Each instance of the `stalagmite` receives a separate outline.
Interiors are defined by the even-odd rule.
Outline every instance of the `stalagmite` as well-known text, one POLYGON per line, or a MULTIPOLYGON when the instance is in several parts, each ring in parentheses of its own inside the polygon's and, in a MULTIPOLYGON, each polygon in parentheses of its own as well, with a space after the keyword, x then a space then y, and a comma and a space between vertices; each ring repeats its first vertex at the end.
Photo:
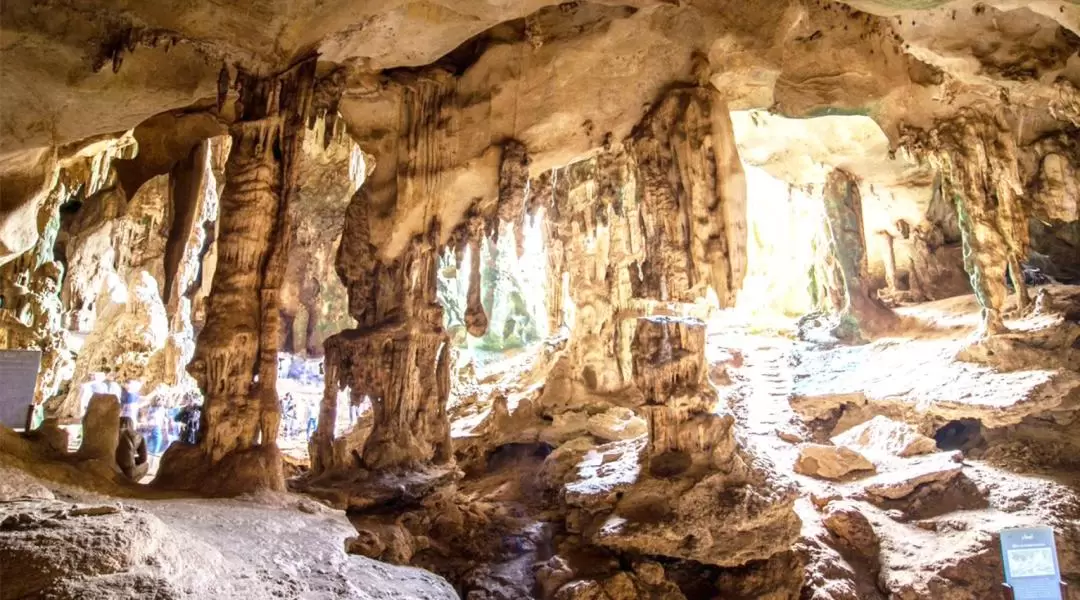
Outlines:
POLYGON ((831 255, 837 266, 841 281, 837 282, 843 299, 840 315, 841 321, 836 332, 837 337, 848 340, 859 340, 865 333, 880 331, 895 323, 898 317, 871 295, 867 270, 867 256, 863 223, 862 202, 857 183, 849 173, 837 168, 829 174, 824 189, 823 197, 826 219, 826 230, 831 255))
POLYGON ((645 403, 644 409, 649 425, 648 463, 653 474, 662 477, 677 475, 693 466, 708 469, 724 465, 734 448, 734 441, 730 434, 731 421, 713 413, 717 399, 708 389, 704 357, 705 323, 696 320, 661 317, 646 317, 638 320, 633 346, 634 383, 643 394, 645 403))

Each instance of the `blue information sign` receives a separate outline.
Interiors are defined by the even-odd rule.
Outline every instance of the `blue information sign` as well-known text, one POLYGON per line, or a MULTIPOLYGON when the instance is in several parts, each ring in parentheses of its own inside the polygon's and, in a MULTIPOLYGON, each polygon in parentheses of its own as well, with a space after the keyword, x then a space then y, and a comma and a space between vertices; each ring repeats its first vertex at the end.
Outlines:
POLYGON ((1014 600, 1062 600, 1060 568, 1058 562, 1053 529, 1049 527, 1005 529, 1000 534, 1006 581, 1012 589, 1014 600))

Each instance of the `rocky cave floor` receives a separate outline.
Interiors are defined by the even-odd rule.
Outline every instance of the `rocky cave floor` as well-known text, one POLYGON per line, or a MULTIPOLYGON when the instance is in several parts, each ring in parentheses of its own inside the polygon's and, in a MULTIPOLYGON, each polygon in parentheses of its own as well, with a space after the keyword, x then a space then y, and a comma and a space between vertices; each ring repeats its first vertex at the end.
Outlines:
MULTIPOLYGON (((605 440, 592 428, 564 443, 508 443, 471 457, 463 454, 492 405, 458 412, 459 466, 345 482, 297 483, 313 495, 290 493, 227 500, 166 497, 147 488, 120 488, 66 465, 41 465, 9 452, 0 456, 0 598, 449 598, 486 599, 620 600, 641 598, 808 599, 986 599, 1003 597, 996 531, 1013 526, 1054 525, 1062 571, 1073 590, 1080 586, 1080 460, 1077 410, 1080 406, 1077 338, 1080 288, 1054 286, 1043 289, 1034 313, 1007 322, 1013 333, 972 344, 978 306, 970 296, 899 309, 901 329, 863 345, 844 346, 789 331, 755 329, 733 320, 710 327, 706 354, 720 414, 731 414, 738 450, 762 483, 693 505, 708 486, 676 476, 639 483, 644 437, 623 439, 615 425, 605 440), (771 548, 792 527, 796 543, 741 566, 690 559, 698 548, 723 549, 727 542, 712 535, 724 531, 759 548, 771 548), (693 523, 673 522, 694 514, 693 523)), ((483 393, 500 389, 518 408, 539 386, 521 375, 527 360, 519 358, 504 376, 488 375, 483 393)))

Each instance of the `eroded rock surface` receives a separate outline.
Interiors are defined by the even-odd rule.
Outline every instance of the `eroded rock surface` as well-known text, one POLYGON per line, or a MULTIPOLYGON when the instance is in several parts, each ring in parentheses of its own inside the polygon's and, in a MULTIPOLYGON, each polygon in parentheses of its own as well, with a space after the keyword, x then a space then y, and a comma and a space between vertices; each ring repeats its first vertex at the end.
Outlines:
MULTIPOLYGON (((85 376, 101 368, 149 381, 156 398, 204 397, 198 443, 173 445, 162 457, 155 488, 214 495, 284 490, 278 351, 325 356, 325 388, 310 449, 311 469, 291 483, 348 511, 357 533, 340 544, 351 553, 438 570, 471 600, 506 598, 994 598, 993 523, 1053 522, 1072 541, 1076 434, 1080 326, 1070 282, 1076 280, 1080 8, 1062 0, 966 2, 573 2, 264 2, 244 7, 178 2, 133 6, 111 0, 49 6, 13 0, 1 8, 4 37, 0 124, 0 347, 41 350, 44 360, 33 402, 52 411, 39 429, 4 446, 62 479, 93 481, 116 493, 140 489, 110 480, 117 401, 99 395, 78 415, 85 376), (732 323, 716 338, 707 329, 715 309, 756 302, 739 292, 754 269, 783 306, 813 306, 800 343, 751 336, 732 323), (746 181, 765 172, 788 190, 786 208, 803 201, 809 232, 771 232, 800 218, 751 218, 756 200, 746 181), (495 373, 457 356, 468 335, 498 349, 522 345, 520 362, 495 373), (525 256, 525 231, 539 231, 545 272, 528 287, 506 277, 514 256, 525 256), (81 452, 64 453, 66 416, 85 419, 81 452), (793 243, 767 266, 750 264, 767 243, 785 236, 793 243), (1024 473, 1041 469, 1060 486, 1034 493, 1024 473), (439 283, 462 272, 469 257, 456 306, 439 283), (339 395, 368 414, 338 415, 339 395)), ((169 520, 97 508, 68 517, 117 542, 86 564, 97 586, 183 597, 191 589, 150 568, 172 569, 173 550, 161 541, 159 566, 128 546, 153 546, 169 520)), ((63 594, 74 588, 45 559, 33 585, 63 594)), ((277 571, 260 595, 304 595, 303 583, 277 571)), ((312 593, 364 596, 345 573, 312 593)), ((11 526, 50 529, 30 509, 11 526)), ((296 559, 259 547, 259 557, 276 565, 296 559)), ((252 535, 270 548, 284 525, 252 535)), ((1063 559, 1067 578, 1078 577, 1072 554, 1063 559)), ((221 564, 191 565, 221 578, 221 564)))

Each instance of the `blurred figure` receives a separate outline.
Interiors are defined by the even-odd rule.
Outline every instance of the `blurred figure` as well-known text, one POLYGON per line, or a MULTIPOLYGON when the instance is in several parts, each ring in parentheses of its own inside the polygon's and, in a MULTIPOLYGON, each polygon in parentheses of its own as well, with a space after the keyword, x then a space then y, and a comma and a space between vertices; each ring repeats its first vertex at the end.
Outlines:
POLYGON ((180 440, 185 443, 195 445, 198 441, 200 424, 201 422, 201 406, 197 404, 194 398, 188 397, 184 407, 177 413, 176 420, 181 426, 180 440))
POLYGON ((121 471, 126 477, 134 482, 140 481, 146 474, 149 468, 146 443, 142 436, 136 431, 134 422, 129 418, 121 416, 118 445, 115 456, 117 464, 121 471))
POLYGON ((148 412, 149 440, 148 444, 150 453, 156 455, 162 454, 169 444, 168 423, 168 418, 167 411, 160 399, 155 399, 151 404, 148 412))
POLYGON ((142 382, 137 380, 129 380, 124 389, 120 392, 119 397, 121 405, 121 416, 129 418, 134 422, 138 422, 138 415, 142 400, 140 392, 142 387, 142 382))
POLYGON ((303 403, 307 404, 308 411, 308 415, 306 429, 306 437, 309 441, 317 426, 317 423, 319 407, 317 402, 313 400, 307 400, 303 403))
POLYGON ((90 401, 94 394, 104 394, 108 393, 108 387, 105 374, 101 369, 90 374, 89 380, 80 386, 80 411, 78 417, 80 421, 85 414, 90 401))
POLYGON ((105 393, 111 394, 115 396, 119 399, 122 399, 122 395, 123 391, 118 383, 114 380, 111 367, 106 367, 102 370, 104 371, 106 387, 107 388, 105 393))
POLYGON ((297 431, 297 410, 296 403, 291 393, 286 393, 283 400, 282 413, 282 420, 285 425, 284 430, 286 438, 291 438, 295 436, 297 431))

